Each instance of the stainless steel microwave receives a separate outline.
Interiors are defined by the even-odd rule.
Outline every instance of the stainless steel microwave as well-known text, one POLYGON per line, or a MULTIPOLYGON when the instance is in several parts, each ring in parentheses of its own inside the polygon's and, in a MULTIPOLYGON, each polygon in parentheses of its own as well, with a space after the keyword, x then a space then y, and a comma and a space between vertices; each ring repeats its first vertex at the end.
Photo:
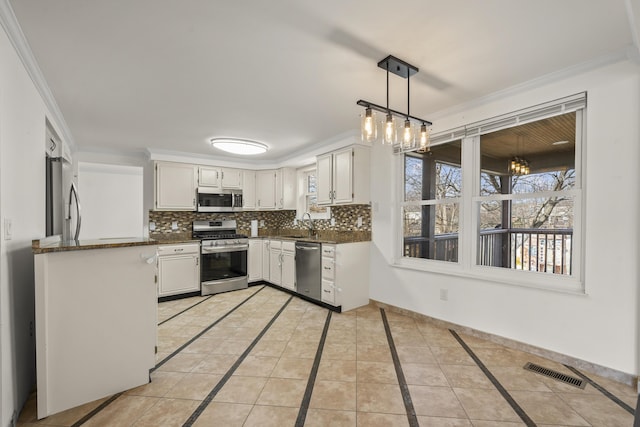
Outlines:
POLYGON ((242 210, 243 201, 242 200, 242 190, 221 190, 213 188, 202 187, 198 187, 197 196, 198 201, 197 210, 199 212, 230 212, 242 210))

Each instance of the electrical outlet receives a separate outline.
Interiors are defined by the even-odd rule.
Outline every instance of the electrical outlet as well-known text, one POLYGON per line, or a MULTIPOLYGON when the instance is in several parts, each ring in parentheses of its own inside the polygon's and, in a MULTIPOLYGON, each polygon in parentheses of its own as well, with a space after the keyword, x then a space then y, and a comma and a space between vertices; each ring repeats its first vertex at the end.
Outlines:
POLYGON ((266 226, 265 225, 265 224, 264 220, 260 220, 259 222, 259 226, 262 227, 266 226))
POLYGON ((155 222, 149 222, 149 230, 151 231, 155 231, 156 227, 156 226, 155 222))
POLYGON ((330 221, 331 225, 331 226, 335 226, 335 218, 332 217, 330 221))
POLYGON ((357 219, 357 227, 362 227, 363 223, 363 220, 361 216, 360 215, 357 219))
POLYGON ((178 229, 178 225, 177 221, 173 221, 171 226, 172 230, 176 230, 178 229))
POLYGON ((11 240, 12 238, 12 220, 9 218, 5 218, 4 221, 4 240, 11 240))
POLYGON ((448 301, 448 290, 446 289, 440 289, 440 300, 444 301, 448 301))
POLYGON ((296 218, 294 218, 293 224, 296 225, 298 224, 298 219, 296 218))

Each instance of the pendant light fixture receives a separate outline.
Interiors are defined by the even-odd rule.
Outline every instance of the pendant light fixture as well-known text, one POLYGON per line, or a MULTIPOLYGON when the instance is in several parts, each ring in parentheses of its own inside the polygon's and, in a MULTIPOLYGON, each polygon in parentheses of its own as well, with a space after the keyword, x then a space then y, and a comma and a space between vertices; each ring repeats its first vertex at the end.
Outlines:
POLYGON ((361 124, 361 135, 363 141, 372 142, 377 139, 377 133, 374 110, 385 114, 385 119, 383 125, 381 143, 394 145, 394 151, 399 152, 413 151, 427 146, 429 137, 428 128, 432 122, 410 115, 410 77, 418 72, 418 68, 393 56, 389 55, 378 63, 378 67, 385 69, 387 74, 386 85, 386 107, 381 106, 364 100, 358 100, 356 104, 365 107, 365 113, 362 117, 361 124), (405 113, 389 108, 389 71, 407 80, 407 112, 405 113), (418 124, 420 125, 419 146, 417 146, 416 130, 418 124), (404 119, 399 130, 396 117, 404 119), (400 129, 400 135, 397 134, 400 129))

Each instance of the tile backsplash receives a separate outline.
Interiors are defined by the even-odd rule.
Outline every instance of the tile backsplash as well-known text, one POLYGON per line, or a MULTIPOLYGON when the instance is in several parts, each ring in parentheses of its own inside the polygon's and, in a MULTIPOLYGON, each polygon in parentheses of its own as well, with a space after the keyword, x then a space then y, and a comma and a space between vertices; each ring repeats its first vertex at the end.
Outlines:
MULTIPOLYGON (((151 233, 161 233, 165 234, 176 233, 190 233, 192 229, 192 221, 197 220, 212 220, 233 219, 237 220, 237 229, 242 232, 248 234, 252 220, 259 220, 260 229, 276 230, 289 229, 296 229, 305 230, 307 226, 306 221, 298 221, 294 224, 296 210, 287 210, 285 211, 251 211, 231 213, 204 213, 185 211, 149 211, 149 223, 155 223, 155 230, 150 230, 151 233), (172 222, 176 222, 177 230, 172 229, 172 222)), ((334 231, 371 231, 371 205, 347 205, 331 207, 331 215, 335 222, 332 227, 330 219, 322 220, 313 220, 315 230, 334 231), (360 216, 362 220, 362 224, 359 228, 357 223, 360 216)))

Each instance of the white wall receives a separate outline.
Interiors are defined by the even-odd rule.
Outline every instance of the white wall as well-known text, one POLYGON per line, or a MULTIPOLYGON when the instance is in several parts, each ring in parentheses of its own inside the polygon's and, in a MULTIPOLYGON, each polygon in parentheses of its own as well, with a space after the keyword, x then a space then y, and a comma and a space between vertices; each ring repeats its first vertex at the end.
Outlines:
MULTIPOLYGON (((4 30, 0 30, 0 216, 4 229, 4 219, 11 219, 13 235, 11 240, 0 240, 0 371, 2 387, 0 425, 7 426, 15 410, 19 412, 35 382, 35 341, 30 332, 34 316, 34 278, 31 240, 43 237, 45 233, 45 197, 44 148, 46 107, 42 99, 20 61, 4 30)), ((50 120, 56 129, 55 121, 50 120)))
POLYGON ((393 246, 398 215, 393 205, 396 173, 388 147, 376 146, 372 155, 372 173, 373 233, 370 297, 406 309, 578 358, 627 373, 638 374, 638 282, 640 195, 638 190, 640 150, 640 73, 637 63, 619 62, 569 77, 555 78, 550 82, 507 95, 490 97, 454 112, 437 114, 434 118, 434 133, 584 91, 588 92, 585 179, 585 279, 586 295, 569 294, 497 283, 473 278, 404 269, 392 266, 393 246), (439 289, 449 289, 448 301, 439 300, 439 289))
POLYGON ((78 162, 78 191, 80 196, 82 220, 80 238, 87 239, 133 237, 139 237, 143 236, 143 168, 139 166, 128 166, 94 163, 78 162))

